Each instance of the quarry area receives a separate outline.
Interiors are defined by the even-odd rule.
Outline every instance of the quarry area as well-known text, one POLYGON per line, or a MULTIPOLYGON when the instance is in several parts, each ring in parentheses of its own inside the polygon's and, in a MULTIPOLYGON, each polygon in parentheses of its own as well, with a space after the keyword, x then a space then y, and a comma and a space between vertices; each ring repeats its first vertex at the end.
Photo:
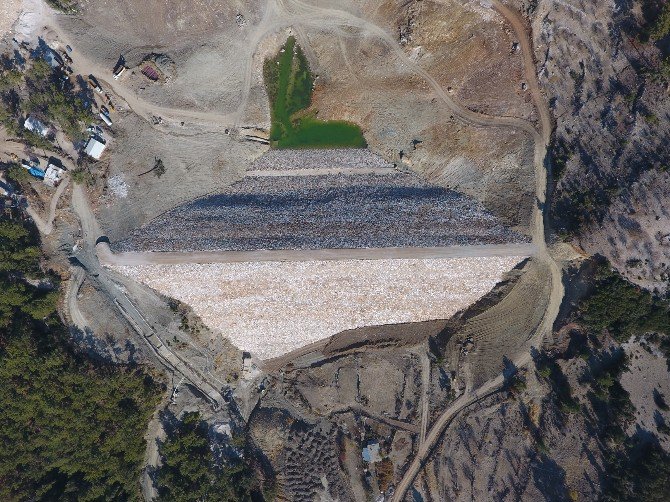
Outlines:
POLYGON ((0 70, 0 185, 5 214, 35 226, 41 240, 42 264, 59 293, 57 310, 76 353, 116 368, 147 369, 164 383, 164 395, 145 431, 146 448, 138 489, 145 500, 170 500, 159 474, 170 465, 164 443, 191 412, 200 414, 207 468, 249 492, 239 500, 295 501, 594 500, 609 492, 608 472, 629 485, 639 438, 653 439, 654 452, 670 452, 667 378, 670 344, 662 335, 668 312, 668 172, 651 169, 662 160, 659 154, 644 173, 633 176, 622 165, 664 135, 650 131, 653 120, 622 119, 615 136, 603 134, 610 109, 589 54, 612 61, 611 88, 618 72, 637 84, 632 101, 668 95, 657 82, 639 82, 616 49, 606 25, 623 15, 616 3, 575 0, 249 0, 117 0, 22 0, 0 6, 4 66, 0 70), (25 111, 61 93, 76 110, 69 123, 57 115, 65 105, 25 111), (612 173, 595 169, 617 147, 612 173), (624 144, 624 130, 635 133, 635 144, 624 144), (574 42, 590 31, 594 40, 574 42))

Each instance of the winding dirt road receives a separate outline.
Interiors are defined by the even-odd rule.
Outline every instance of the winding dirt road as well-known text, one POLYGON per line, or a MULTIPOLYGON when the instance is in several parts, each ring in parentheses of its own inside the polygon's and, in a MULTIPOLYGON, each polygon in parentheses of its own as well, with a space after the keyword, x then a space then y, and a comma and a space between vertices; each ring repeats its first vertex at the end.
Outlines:
POLYGON ((53 230, 53 225, 56 215, 57 206, 62 195, 65 191, 69 183, 69 177, 66 177, 57 188, 51 199, 47 219, 45 220, 37 213, 33 207, 29 205, 25 211, 30 215, 41 234, 46 235, 50 235, 53 230))
MULTIPOLYGON (((492 0, 492 7, 510 23, 518 38, 523 52, 524 71, 531 94, 540 117, 540 131, 533 129, 532 133, 535 141, 534 158, 537 203, 533 215, 533 241, 539 251, 536 258, 545 263, 550 270, 551 292, 542 323, 527 343, 528 349, 541 344, 544 337, 551 334, 564 294, 560 267, 549 253, 546 243, 544 210, 546 199, 546 182, 548 175, 545 159, 552 129, 550 112, 539 87, 537 79, 531 41, 524 21, 520 14, 496 0, 492 0)), ((499 389, 504 383, 503 375, 499 375, 473 390, 467 387, 465 393, 455 401, 438 419, 422 444, 395 491, 391 501, 398 502, 402 501, 417 475, 425 465, 444 432, 452 421, 461 411, 499 389)), ((517 367, 525 366, 532 361, 529 350, 517 356, 513 361, 517 367)), ((471 114, 461 115, 461 110, 457 108, 454 113, 468 121, 471 114)), ((527 130, 525 124, 522 129, 527 130)), ((492 119, 494 123, 498 120, 492 119)))

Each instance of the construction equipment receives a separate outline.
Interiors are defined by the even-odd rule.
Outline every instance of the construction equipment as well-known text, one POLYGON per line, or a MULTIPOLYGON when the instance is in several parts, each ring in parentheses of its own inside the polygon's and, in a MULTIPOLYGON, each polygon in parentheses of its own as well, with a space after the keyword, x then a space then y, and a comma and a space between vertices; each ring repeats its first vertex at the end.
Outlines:
POLYGON ((88 78, 88 84, 97 92, 103 95, 103 91, 97 80, 93 75, 89 75, 88 78))
POLYGON ((115 80, 118 80, 121 76, 127 69, 128 68, 124 65, 119 65, 114 69, 113 74, 115 80))
POLYGON ((103 112, 102 111, 99 115, 102 120, 110 127, 112 126, 112 122, 108 115, 103 112))

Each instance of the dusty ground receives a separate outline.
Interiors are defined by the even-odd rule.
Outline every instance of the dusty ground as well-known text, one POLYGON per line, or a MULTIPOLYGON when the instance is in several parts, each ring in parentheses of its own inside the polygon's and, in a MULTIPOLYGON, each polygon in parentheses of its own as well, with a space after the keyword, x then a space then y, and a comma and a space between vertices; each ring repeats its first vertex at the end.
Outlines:
POLYGON ((392 162, 401 162, 441 184, 461 190, 483 202, 494 213, 523 231, 528 227, 533 200, 532 146, 527 135, 512 128, 479 128, 458 123, 436 97, 421 72, 429 72, 443 88, 453 87, 453 97, 487 113, 533 119, 533 112, 519 86, 520 56, 510 50, 514 39, 500 17, 492 11, 458 3, 427 3, 413 19, 413 37, 407 45, 398 46, 397 30, 407 13, 379 3, 312 5, 294 1, 234 4, 207 0, 188 10, 174 2, 116 2, 112 5, 83 1, 80 16, 57 16, 58 29, 42 32, 46 40, 72 44, 75 71, 93 72, 124 109, 133 108, 144 120, 123 112, 114 115, 114 146, 110 156, 95 166, 110 179, 123 178, 128 187, 126 197, 103 195, 97 211, 110 238, 117 238, 177 204, 217 190, 233 182, 267 147, 238 140, 235 126, 267 126, 269 116, 261 73, 263 58, 277 50, 290 30, 297 36, 318 76, 313 108, 324 118, 357 120, 373 150, 392 162), (134 70, 114 83, 110 71, 121 53, 132 68, 150 53, 165 54, 173 63, 174 70, 166 83, 151 83, 134 70), (152 175, 137 177, 151 167, 155 156, 164 160, 168 173, 159 179, 152 175), (152 115, 164 119, 161 124, 152 124, 152 115), (471 84, 472 79, 488 83, 486 87, 471 84), (235 19, 238 12, 245 18, 241 25, 235 19))
POLYGON ((487 293, 502 276, 523 258, 519 257, 492 258, 463 258, 448 260, 393 260, 227 264, 193 264, 128 267, 117 267, 120 272, 161 292, 191 305, 206 324, 228 338, 242 350, 246 350, 263 359, 275 357, 313 342, 327 338, 343 330, 373 325, 423 321, 433 319, 446 319, 487 293))
MULTIPOLYGON (((412 349, 395 349, 390 350, 360 351, 349 357, 333 356, 312 367, 296 370, 287 369, 286 373, 268 379, 267 388, 250 420, 248 431, 260 457, 264 457, 277 472, 277 500, 301 500, 368 500, 378 498, 381 492, 379 465, 364 463, 361 457, 361 445, 374 440, 379 441, 382 455, 402 465, 418 442, 418 421, 421 410, 421 365, 419 355, 412 349)), ((400 473, 390 466, 391 481, 400 473)), ((448 391, 449 377, 440 384, 448 391)), ((449 394, 435 392, 448 401, 449 394)))
MULTIPOLYGON (((632 435, 639 430, 657 432, 660 426, 670 424, 670 412, 667 408, 670 398, 670 378, 668 378, 668 366, 666 358, 658 350, 654 345, 642 340, 632 340, 623 346, 629 357, 629 370, 622 375, 620 380, 622 385, 629 394, 632 402, 636 409, 636 419, 630 426, 627 432, 632 435), (662 403, 666 404, 666 409, 662 408, 662 403)), ((660 443, 666 450, 670 452, 670 443, 667 434, 657 434, 660 443)))
POLYGON ((20 15, 22 2, 21 0, 4 0, 0 6, 0 38, 9 37, 11 29, 14 23, 19 16, 20 15))

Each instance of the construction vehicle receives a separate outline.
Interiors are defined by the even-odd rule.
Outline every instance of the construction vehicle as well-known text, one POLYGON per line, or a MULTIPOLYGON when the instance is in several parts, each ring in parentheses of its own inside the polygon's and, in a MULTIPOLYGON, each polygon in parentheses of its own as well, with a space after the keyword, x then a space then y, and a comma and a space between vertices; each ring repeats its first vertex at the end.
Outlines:
POLYGON ((99 115, 102 120, 110 127, 112 126, 112 122, 108 115, 103 112, 102 111, 99 115))
POLYGON ((118 65, 113 71, 113 75, 115 80, 118 80, 121 76, 127 69, 128 68, 124 65, 118 65))
POLYGON ((88 84, 97 92, 103 95, 103 91, 97 80, 93 75, 89 75, 88 78, 88 84))

